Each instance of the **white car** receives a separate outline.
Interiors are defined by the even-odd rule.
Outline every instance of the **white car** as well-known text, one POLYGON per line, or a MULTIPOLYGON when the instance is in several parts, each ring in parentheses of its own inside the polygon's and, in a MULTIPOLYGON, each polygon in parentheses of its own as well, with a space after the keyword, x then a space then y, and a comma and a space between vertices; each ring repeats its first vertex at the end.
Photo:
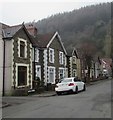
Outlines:
POLYGON ((65 92, 73 92, 78 93, 78 91, 85 91, 86 89, 85 83, 83 82, 79 79, 75 77, 71 77, 69 78, 64 78, 62 79, 56 84, 55 89, 56 93, 59 95, 65 92))

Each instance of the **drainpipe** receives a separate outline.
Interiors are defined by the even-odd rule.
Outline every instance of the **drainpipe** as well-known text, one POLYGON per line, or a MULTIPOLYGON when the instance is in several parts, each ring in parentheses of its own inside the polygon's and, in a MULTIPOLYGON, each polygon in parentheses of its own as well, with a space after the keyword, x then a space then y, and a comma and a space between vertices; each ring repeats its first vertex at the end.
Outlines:
POLYGON ((5 94, 5 40, 3 40, 3 89, 2 92, 3 90, 2 95, 3 97, 5 94))

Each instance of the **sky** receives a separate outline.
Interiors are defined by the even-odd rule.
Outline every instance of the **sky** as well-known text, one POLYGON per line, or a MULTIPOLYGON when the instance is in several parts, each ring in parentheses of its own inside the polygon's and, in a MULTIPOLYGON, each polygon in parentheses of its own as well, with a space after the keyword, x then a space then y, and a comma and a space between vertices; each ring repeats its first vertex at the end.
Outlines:
POLYGON ((85 6, 107 2, 111 2, 113 0, 0 0, 0 22, 4 23, 8 25, 15 25, 20 24, 24 22, 33 22, 33 21, 37 22, 37 21, 51 16, 52 15, 59 13, 67 12, 71 11, 75 9, 78 9, 85 6))

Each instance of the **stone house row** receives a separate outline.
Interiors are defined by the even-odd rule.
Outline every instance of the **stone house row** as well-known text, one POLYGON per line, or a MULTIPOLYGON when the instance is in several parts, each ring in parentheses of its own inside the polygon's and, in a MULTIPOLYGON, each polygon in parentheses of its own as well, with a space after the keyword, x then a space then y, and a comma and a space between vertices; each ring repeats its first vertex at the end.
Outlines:
POLYGON ((2 60, 0 62, 0 68, 1 90, 1 94, 6 95, 10 95, 12 91, 18 88, 20 89, 26 87, 29 89, 34 89, 33 82, 33 81, 38 79, 39 78, 44 81, 44 83, 45 87, 48 83, 55 84, 57 79, 58 80, 64 77, 78 76, 76 75, 79 74, 77 70, 77 59, 78 59, 75 53, 73 51, 72 55, 74 56, 73 59, 74 68, 72 68, 72 56, 68 55, 66 50, 63 44, 60 36, 58 32, 56 32, 49 34, 45 34, 43 35, 37 34, 37 30, 34 26, 30 25, 25 27, 24 23, 23 25, 10 26, 0 23, 1 27, 0 42, 0 55, 2 60))
MULTIPOLYGON (((55 85, 56 81, 64 77, 71 77, 78 76, 80 79, 84 77, 82 75, 83 73, 81 61, 76 49, 75 48, 67 52, 63 44, 60 36, 58 32, 50 33, 42 35, 36 33, 38 32, 36 28, 32 25, 25 26, 24 24, 20 25, 12 26, 10 26, 0 23, 1 32, 0 35, 0 59, 1 57, 0 64, 0 78, 1 82, 0 83, 0 94, 5 95, 9 95, 11 94, 13 90, 23 88, 34 89, 34 87, 33 82, 39 79, 43 81, 44 81, 44 85, 47 86, 48 83, 55 85)), ((95 69, 96 71, 96 76, 98 76, 99 72, 99 71, 95 69)))

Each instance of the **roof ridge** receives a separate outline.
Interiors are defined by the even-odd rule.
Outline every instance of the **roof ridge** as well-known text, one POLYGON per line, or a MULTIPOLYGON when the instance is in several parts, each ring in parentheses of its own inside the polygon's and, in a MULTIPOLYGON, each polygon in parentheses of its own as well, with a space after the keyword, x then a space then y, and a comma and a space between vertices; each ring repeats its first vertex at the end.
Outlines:
POLYGON ((21 24, 17 25, 9 26, 10 28, 14 27, 18 27, 23 25, 21 24))

